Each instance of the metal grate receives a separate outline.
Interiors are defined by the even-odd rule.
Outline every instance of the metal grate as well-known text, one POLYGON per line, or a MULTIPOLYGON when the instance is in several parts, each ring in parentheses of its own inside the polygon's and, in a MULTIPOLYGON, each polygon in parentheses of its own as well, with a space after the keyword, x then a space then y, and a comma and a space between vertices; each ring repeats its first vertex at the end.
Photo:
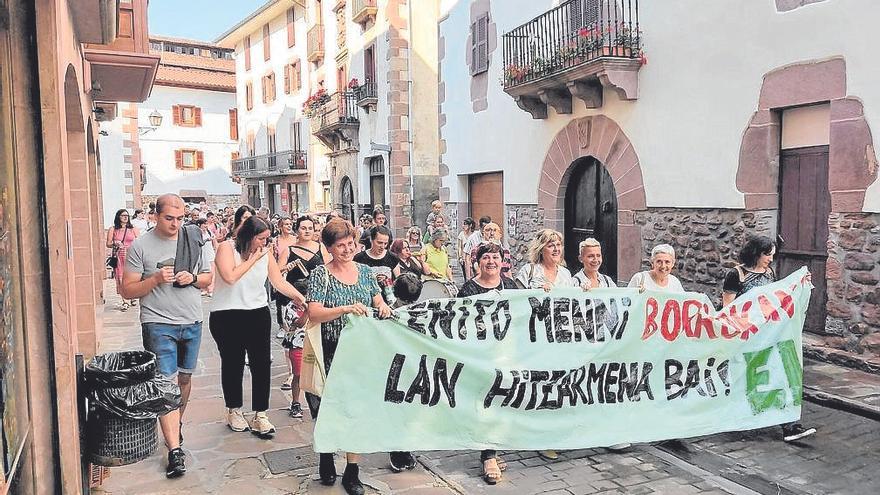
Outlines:
POLYGON ((270 472, 274 475, 285 473, 291 471, 317 467, 319 464, 318 454, 314 452, 311 445, 306 446, 267 452, 263 454, 270 472))

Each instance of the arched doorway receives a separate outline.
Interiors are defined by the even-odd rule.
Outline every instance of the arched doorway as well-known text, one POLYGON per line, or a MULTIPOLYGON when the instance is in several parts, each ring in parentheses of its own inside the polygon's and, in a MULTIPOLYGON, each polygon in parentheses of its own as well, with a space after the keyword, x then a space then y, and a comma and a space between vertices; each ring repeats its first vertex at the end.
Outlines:
POLYGON ((603 264, 599 271, 617 280, 617 196, 612 178, 606 169, 596 158, 589 156, 576 159, 571 166, 571 171, 565 193, 565 256, 568 267, 574 272, 583 268, 579 260, 578 244, 589 236, 595 238, 602 244, 603 264))
POLYGON ((353 223, 357 221, 356 215, 353 186, 351 181, 347 176, 343 176, 341 183, 341 198, 340 200, 342 213, 346 218, 350 219, 353 223))

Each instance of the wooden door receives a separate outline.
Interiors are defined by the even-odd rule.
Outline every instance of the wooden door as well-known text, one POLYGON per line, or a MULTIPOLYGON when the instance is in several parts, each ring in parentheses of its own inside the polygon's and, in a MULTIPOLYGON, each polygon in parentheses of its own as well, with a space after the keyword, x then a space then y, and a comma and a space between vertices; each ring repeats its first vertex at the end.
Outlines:
POLYGON ((576 160, 572 166, 573 170, 566 189, 565 202, 565 260, 572 273, 583 268, 579 260, 578 244, 588 237, 595 237, 602 245, 603 263, 599 271, 617 280, 617 209, 616 194, 612 179, 603 165, 593 157, 586 157, 576 160))
POLYGON ((353 187, 350 180, 346 175, 341 182, 341 205, 340 205, 343 215, 347 218, 352 219, 352 221, 356 221, 354 205, 354 196, 353 187))
POLYGON ((469 176, 470 216, 477 221, 483 216, 488 216, 506 232, 506 228, 504 216, 503 183, 503 172, 496 172, 494 173, 478 174, 469 176))
POLYGON ((831 200, 828 185, 829 146, 817 146, 782 151, 780 171, 780 203, 778 237, 777 273, 780 278, 785 277, 806 264, 812 274, 812 282, 815 287, 812 293, 804 328, 812 333, 825 333, 826 300, 826 270, 828 231, 828 219, 831 209, 831 200))

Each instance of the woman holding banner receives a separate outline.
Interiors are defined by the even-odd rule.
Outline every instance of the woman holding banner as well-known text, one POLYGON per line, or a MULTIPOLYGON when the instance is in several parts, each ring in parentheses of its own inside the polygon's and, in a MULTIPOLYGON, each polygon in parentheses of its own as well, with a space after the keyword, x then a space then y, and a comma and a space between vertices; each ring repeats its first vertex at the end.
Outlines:
POLYGON ((598 287, 618 287, 612 278, 598 272, 603 260, 602 256, 601 245, 595 238, 590 237, 579 243, 579 260, 584 268, 572 277, 573 285, 587 290, 598 287))
MULTIPOLYGON (((322 346, 325 370, 329 373, 341 332, 344 326, 345 315, 352 314, 363 316, 371 314, 370 307, 377 308, 380 318, 388 318, 392 311, 382 298, 380 289, 369 267, 355 262, 353 257, 359 250, 355 237, 357 231, 347 220, 331 219, 321 231, 321 240, 332 258, 330 262, 314 269, 308 281, 307 299, 309 316, 312 323, 321 323, 322 346)), ((364 493, 364 487, 359 479, 358 454, 348 453, 346 466, 341 484, 348 494, 360 495, 364 493)), ((320 462, 319 469, 321 483, 328 486, 334 484, 337 476, 332 453, 319 453, 320 462)), ((307 393, 306 398, 313 416, 317 419, 320 403, 319 397, 307 393)), ((403 466, 409 469, 415 466, 415 461, 410 453, 394 453, 407 455, 403 466)), ((396 456, 392 453, 392 467, 396 456)))
POLYGON ((676 260, 674 248, 668 244, 659 244, 652 249, 651 256, 651 270, 639 272, 633 275, 627 287, 638 287, 641 291, 648 290, 675 292, 686 292, 678 278, 671 274, 676 260))
MULTIPOLYGON (((458 293, 458 298, 476 296, 494 290, 518 289, 516 283, 511 279, 501 276, 503 249, 500 244, 488 242, 480 245, 476 250, 476 257, 479 268, 479 274, 463 284, 458 293)), ((484 450, 481 452, 482 472, 483 478, 487 484, 494 485, 501 480, 501 472, 506 466, 498 456, 495 450, 484 450)))
MULTIPOLYGON (((727 306, 740 296, 752 289, 773 283, 777 278, 771 266, 776 248, 775 243, 769 238, 765 236, 756 236, 749 239, 740 252, 738 258, 741 263, 727 273, 724 280, 722 298, 723 306, 727 306)), ((784 442, 792 442, 817 433, 815 428, 805 428, 801 424, 795 422, 782 425, 783 438, 784 442)))
POLYGON ((528 256, 530 263, 526 264, 519 270, 516 279, 523 287, 533 289, 541 289, 548 291, 555 287, 568 287, 572 285, 572 278, 571 274, 564 264, 563 257, 563 239, 562 234, 551 229, 542 229, 529 245, 528 256))

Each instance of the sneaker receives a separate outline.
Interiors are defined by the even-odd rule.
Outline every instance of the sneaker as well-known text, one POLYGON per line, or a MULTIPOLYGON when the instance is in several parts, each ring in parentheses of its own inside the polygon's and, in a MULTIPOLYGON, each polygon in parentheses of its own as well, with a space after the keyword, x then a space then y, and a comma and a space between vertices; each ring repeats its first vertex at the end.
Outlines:
POLYGON ((804 428, 800 423, 792 423, 782 425, 783 435, 783 440, 786 442, 792 442, 815 434, 817 430, 814 428, 804 428))
POLYGON ((404 452, 402 457, 405 462, 405 468, 410 471, 416 467, 416 460, 414 456, 411 452, 404 452))
POLYGON ((183 476, 186 471, 185 462, 185 454, 181 448, 172 449, 168 454, 168 462, 166 470, 166 478, 177 478, 183 476))
POLYGON ((272 438, 272 437, 276 431, 274 425, 269 421, 265 411, 260 412, 256 412, 250 427, 253 434, 261 438, 266 439, 272 438))
POLYGON ((289 376, 287 380, 279 387, 283 391, 288 391, 292 390, 292 376, 289 376))
POLYGON ((182 429, 183 425, 182 421, 180 422, 179 431, 179 445, 182 446, 184 441, 184 438, 182 433, 182 429))
POLYGON ((286 331, 282 329, 282 330, 279 331, 275 336, 276 339, 283 339, 286 334, 286 331))
POLYGON ((119 310, 123 312, 127 311, 128 310, 130 306, 128 302, 124 302, 120 305, 119 306, 119 310))
POLYGON ((137 306, 138 302, 138 300, 136 299, 132 299, 130 302, 130 306, 132 307, 137 306))
POLYGON ((557 460, 559 457, 558 453, 554 450, 543 450, 538 452, 539 455, 543 458, 547 460, 557 460))
POLYGON ((290 406, 289 413, 290 418, 303 418, 303 412, 301 404, 298 402, 292 402, 290 406))
POLYGON ((239 432, 247 431, 250 427, 248 423, 245 419, 242 412, 238 407, 233 409, 228 409, 226 417, 226 421, 229 428, 234 431, 239 432))
POLYGON ((403 457, 404 452, 395 451, 389 454, 390 460, 390 468, 394 473, 398 473, 402 471, 406 468, 405 461, 403 457))

